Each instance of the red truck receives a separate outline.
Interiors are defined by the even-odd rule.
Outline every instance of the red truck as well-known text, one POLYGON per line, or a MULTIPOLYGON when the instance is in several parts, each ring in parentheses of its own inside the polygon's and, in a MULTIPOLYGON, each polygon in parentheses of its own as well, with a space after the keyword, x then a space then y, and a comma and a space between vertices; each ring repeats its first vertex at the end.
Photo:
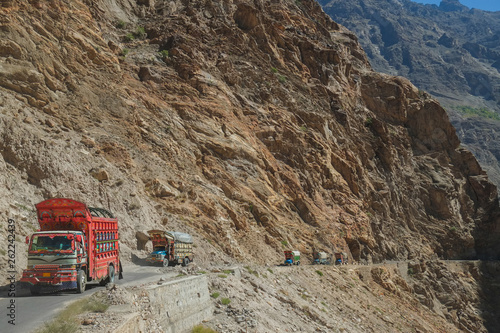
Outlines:
POLYGON ((122 270, 119 258, 119 247, 118 220, 106 209, 88 207, 83 203, 74 200, 63 198, 52 198, 36 204, 37 214, 40 229, 30 237, 26 237, 26 241, 29 245, 27 269, 23 271, 21 282, 29 283, 31 292, 34 295, 44 292, 50 292, 71 289, 76 289, 78 293, 82 293, 85 289, 87 281, 96 281, 103 285, 109 282, 114 283, 116 272, 122 278, 122 270))

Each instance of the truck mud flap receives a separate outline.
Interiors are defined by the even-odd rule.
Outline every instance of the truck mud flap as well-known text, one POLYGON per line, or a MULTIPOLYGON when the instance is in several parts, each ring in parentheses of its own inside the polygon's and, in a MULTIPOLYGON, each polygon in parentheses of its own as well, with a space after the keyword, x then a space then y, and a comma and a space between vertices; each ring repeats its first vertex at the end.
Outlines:
POLYGON ((122 279, 123 279, 123 271, 121 261, 120 259, 119 264, 120 268, 119 269, 119 280, 122 279))

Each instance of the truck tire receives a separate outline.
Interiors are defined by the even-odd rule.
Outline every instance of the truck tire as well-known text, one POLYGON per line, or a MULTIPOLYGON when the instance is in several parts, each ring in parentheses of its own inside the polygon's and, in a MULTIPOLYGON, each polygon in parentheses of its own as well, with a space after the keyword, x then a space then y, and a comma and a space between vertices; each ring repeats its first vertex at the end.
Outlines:
POLYGON ((86 285, 86 275, 84 270, 79 270, 77 276, 77 293, 82 293, 85 291, 86 285))
POLYGON ((169 260, 165 258, 164 260, 163 258, 163 267, 165 267, 169 266, 169 260))
POLYGON ((189 257, 188 259, 187 257, 183 259, 183 261, 182 266, 186 267, 189 263, 189 257))
POLYGON ((297 261, 296 265, 300 265, 300 261, 297 261))

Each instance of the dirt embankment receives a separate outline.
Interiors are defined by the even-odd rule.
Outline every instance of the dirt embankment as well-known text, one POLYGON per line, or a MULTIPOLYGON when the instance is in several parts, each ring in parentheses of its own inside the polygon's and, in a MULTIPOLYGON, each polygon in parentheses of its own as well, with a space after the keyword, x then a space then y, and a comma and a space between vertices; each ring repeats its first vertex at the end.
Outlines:
MULTIPOLYGON (((494 292, 492 276, 486 276, 479 273, 485 263, 429 261, 425 262, 404 262, 370 265, 353 265, 333 266, 325 265, 277 266, 233 265, 202 268, 192 263, 186 268, 157 268, 166 271, 176 270, 179 274, 174 280, 181 281, 191 275, 208 277, 210 294, 215 310, 212 318, 201 323, 221 333, 240 332, 421 332, 435 333, 440 332, 493 332, 497 320, 485 314, 484 319, 477 316, 494 303, 483 303, 493 299, 493 295, 486 300, 481 297, 475 299, 474 295, 484 293, 475 289, 479 281, 490 284, 489 292, 494 292), (435 286, 429 287, 431 278, 435 286)), ((142 319, 137 323, 148 333, 160 328, 163 316, 158 317, 156 313, 161 310, 148 286, 119 288, 106 292, 109 303, 123 305, 112 307, 107 313, 82 315, 81 320, 86 321, 83 331, 110 332, 120 325, 118 318, 130 318, 134 316, 142 319)), ((500 268, 499 263, 488 263, 491 273, 500 268)), ((169 283, 161 279, 153 286, 169 283)), ((179 297, 177 292, 172 298, 179 297)))

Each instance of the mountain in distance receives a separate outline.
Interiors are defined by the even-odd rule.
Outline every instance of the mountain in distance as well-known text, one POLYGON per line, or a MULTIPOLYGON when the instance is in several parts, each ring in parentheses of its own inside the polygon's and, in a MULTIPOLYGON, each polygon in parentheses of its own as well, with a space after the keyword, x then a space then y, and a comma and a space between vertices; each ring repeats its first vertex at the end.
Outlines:
POLYGON ((500 12, 489 12, 466 7, 457 0, 445 0, 438 5, 425 5, 406 0, 355 0, 351 1, 331 0, 320 0, 323 10, 336 21, 344 25, 356 34, 368 57, 373 68, 380 72, 407 77, 420 89, 424 90, 440 101, 447 111, 461 141, 474 154, 488 174, 493 183, 500 186, 500 150, 496 144, 500 137, 500 12))

